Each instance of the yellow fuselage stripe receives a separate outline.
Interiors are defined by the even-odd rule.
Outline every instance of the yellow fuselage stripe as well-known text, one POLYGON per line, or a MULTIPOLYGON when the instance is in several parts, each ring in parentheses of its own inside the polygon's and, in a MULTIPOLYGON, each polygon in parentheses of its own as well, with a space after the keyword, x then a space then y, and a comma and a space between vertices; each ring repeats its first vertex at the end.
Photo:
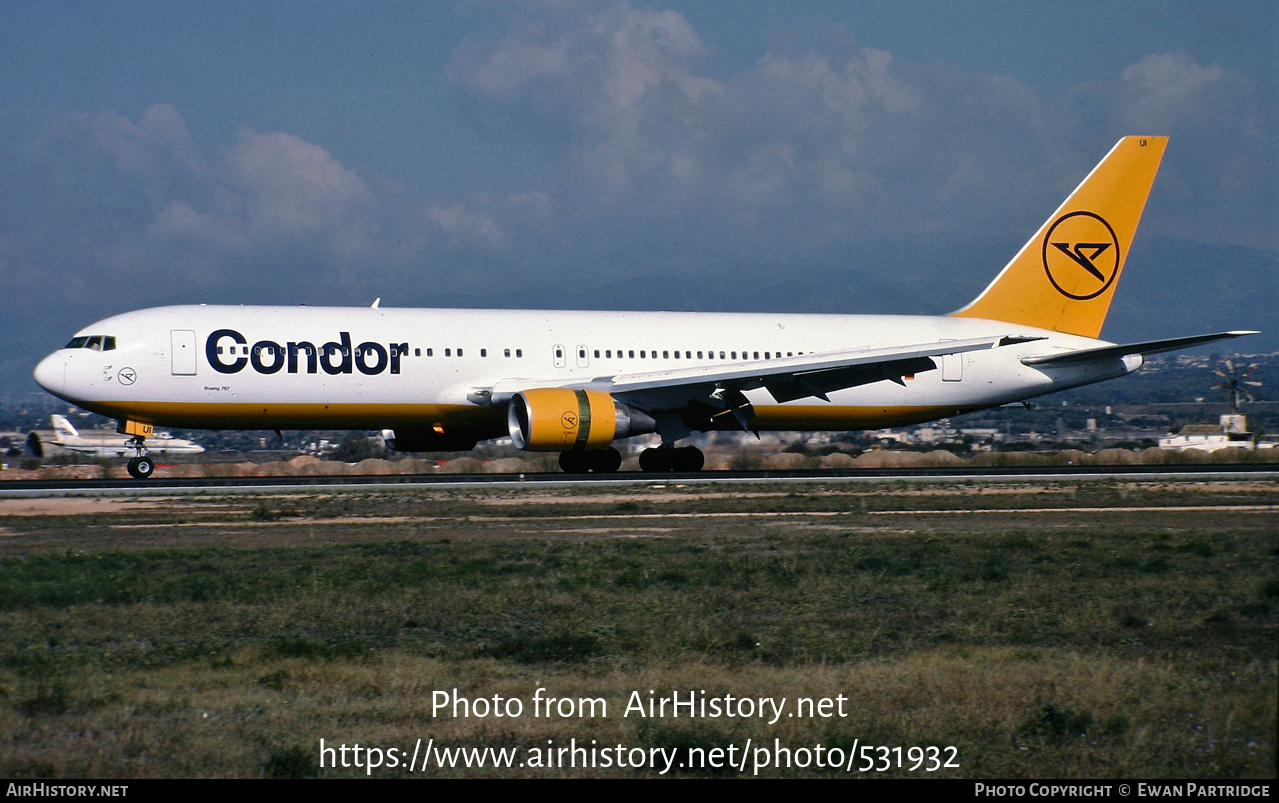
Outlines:
MULTIPOLYGON (((438 425, 447 430, 464 429, 484 433, 487 438, 506 434, 506 421, 504 408, 437 404, 195 403, 106 401, 82 404, 87 409, 116 419, 143 422, 163 426, 208 429, 334 429, 430 428, 438 425)), ((852 431, 915 423, 971 411, 977 407, 794 405, 755 405, 751 428, 761 431, 832 430, 852 431)))

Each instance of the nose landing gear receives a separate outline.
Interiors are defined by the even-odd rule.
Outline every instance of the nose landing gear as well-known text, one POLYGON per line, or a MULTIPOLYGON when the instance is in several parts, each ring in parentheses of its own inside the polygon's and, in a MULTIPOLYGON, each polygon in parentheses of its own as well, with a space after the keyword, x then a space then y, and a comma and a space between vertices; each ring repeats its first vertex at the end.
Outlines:
POLYGON ((154 470, 154 462, 147 456, 138 456, 130 459, 127 464, 127 468, 130 475, 136 479, 146 479, 150 477, 154 470))
POLYGON ((132 436, 126 441, 125 446, 137 454, 127 462, 127 468, 130 475, 136 479, 148 479, 154 471, 155 465, 153 460, 146 454, 145 441, 146 437, 154 432, 152 425, 131 421, 121 421, 117 431, 132 436))

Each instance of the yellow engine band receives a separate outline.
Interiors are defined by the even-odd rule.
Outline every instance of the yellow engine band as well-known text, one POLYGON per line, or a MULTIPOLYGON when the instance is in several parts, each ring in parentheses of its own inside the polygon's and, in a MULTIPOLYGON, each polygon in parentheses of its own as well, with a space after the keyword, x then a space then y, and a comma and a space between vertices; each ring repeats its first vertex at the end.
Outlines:
POLYGON ((616 437, 625 436, 617 428, 618 407, 609 393, 597 391, 549 388, 523 391, 512 397, 508 412, 508 428, 514 444, 517 448, 534 451, 568 451, 606 448, 616 437))

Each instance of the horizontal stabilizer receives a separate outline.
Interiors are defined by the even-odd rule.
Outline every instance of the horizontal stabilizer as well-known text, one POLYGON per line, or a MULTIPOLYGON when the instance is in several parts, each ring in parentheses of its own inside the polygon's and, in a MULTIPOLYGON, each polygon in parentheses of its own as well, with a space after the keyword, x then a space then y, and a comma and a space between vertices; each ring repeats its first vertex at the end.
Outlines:
POLYGON ((1135 355, 1146 355, 1183 349, 1210 342, 1260 333, 1256 331, 1231 331, 1227 332, 1101 347, 1048 355, 1025 357, 1020 362, 1029 366, 1056 365, 1076 363, 1135 355))

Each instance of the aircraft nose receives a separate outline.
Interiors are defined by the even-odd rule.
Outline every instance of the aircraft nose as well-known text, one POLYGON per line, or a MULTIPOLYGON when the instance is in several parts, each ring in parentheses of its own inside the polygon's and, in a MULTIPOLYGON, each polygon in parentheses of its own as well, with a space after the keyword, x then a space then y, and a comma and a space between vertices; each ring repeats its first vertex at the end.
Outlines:
POLYGON ((54 353, 43 359, 34 370, 35 381, 48 392, 59 396, 63 393, 65 385, 65 361, 60 354, 54 353))

